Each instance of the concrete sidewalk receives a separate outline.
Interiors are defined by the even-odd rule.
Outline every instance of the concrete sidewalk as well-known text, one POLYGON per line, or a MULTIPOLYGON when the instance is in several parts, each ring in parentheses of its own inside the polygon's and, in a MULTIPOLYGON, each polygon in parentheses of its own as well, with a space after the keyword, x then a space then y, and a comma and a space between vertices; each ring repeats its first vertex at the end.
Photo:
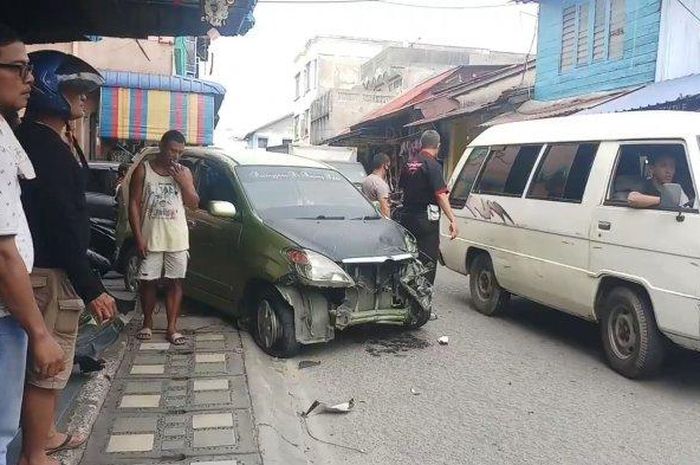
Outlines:
POLYGON ((165 313, 163 308, 156 317, 153 341, 139 342, 134 336, 140 325, 140 315, 136 315, 126 329, 126 346, 123 359, 115 374, 81 461, 82 465, 145 465, 150 463, 188 465, 262 465, 257 442, 239 332, 230 324, 218 318, 196 314, 182 315, 179 327, 188 338, 187 345, 176 347, 164 341, 165 313))

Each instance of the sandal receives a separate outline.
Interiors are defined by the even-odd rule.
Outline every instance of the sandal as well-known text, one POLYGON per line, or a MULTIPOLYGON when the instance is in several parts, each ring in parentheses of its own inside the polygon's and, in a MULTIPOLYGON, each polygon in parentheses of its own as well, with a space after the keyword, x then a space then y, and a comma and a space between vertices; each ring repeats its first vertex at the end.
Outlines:
POLYGON ((172 344, 176 346, 180 346, 185 344, 187 340, 181 333, 177 332, 167 335, 166 340, 172 344))
POLYGON ((152 330, 149 328, 143 327, 145 328, 143 328, 137 332, 136 337, 138 340, 145 341, 151 340, 152 336, 152 330))
POLYGON ((75 436, 71 434, 65 433, 66 437, 64 441, 58 446, 54 448, 46 448, 46 455, 52 455, 62 451, 71 450, 76 449, 83 445, 88 440, 87 436, 77 435, 75 436))

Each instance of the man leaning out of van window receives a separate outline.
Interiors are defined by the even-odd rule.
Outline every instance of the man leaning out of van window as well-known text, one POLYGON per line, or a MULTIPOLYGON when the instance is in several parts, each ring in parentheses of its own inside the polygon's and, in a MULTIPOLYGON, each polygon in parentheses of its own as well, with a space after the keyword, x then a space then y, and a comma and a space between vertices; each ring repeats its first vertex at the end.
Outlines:
MULTIPOLYGON (((640 190, 631 192, 628 196, 629 206, 633 208, 649 208, 658 207, 661 203, 661 188, 665 184, 674 182, 676 171, 676 160, 674 156, 670 154, 660 154, 649 158, 649 170, 651 177, 643 182, 640 190)), ((692 206, 686 193, 682 191, 679 206, 692 206)))

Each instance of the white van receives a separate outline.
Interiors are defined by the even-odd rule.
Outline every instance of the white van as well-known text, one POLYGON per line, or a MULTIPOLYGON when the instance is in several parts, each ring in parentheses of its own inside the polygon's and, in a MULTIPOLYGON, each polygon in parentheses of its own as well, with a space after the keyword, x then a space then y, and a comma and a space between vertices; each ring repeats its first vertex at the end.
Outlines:
POLYGON ((506 124, 489 128, 469 145, 450 180, 450 200, 459 222, 460 236, 454 241, 447 240, 447 224, 441 224, 441 257, 446 267, 469 276, 473 306, 483 314, 494 315, 507 306, 511 295, 517 295, 588 320, 600 322, 602 342, 611 367, 631 379, 652 374, 661 366, 669 339, 684 347, 700 351, 700 215, 697 208, 697 187, 700 180, 700 113, 660 111, 647 111, 611 114, 574 116, 506 124), (629 203, 642 201, 659 205, 633 209, 629 203))

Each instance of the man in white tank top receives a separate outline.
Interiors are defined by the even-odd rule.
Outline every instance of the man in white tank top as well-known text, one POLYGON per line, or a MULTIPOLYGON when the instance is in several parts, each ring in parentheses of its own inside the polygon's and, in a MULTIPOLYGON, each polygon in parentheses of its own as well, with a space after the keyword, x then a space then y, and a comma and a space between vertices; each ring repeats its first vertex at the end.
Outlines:
POLYGON ((177 321, 180 311, 183 293, 182 282, 186 275, 189 245, 189 237, 185 211, 185 207, 194 209, 198 207, 199 199, 190 170, 177 162, 185 149, 185 138, 179 131, 171 130, 162 135, 159 152, 152 160, 144 160, 133 173, 129 187, 129 220, 142 261, 139 274, 141 303, 144 314, 143 327, 136 336, 143 341, 152 337, 153 313, 157 300, 157 282, 164 278, 167 284, 166 308, 168 324, 166 339, 174 345, 183 345, 186 339, 177 331, 177 321))

